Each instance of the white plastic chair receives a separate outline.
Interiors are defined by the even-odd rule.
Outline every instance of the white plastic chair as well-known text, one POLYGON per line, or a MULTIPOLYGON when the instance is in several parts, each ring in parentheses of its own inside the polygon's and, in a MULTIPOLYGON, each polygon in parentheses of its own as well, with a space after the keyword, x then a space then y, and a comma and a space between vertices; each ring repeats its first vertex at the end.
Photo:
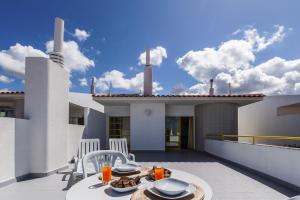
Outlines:
POLYGON ((82 164, 82 160, 85 155, 91 152, 97 151, 100 150, 100 140, 98 139, 81 139, 79 145, 78 151, 78 155, 75 158, 75 166, 73 174, 73 178, 76 179, 76 177, 83 174, 82 164))
POLYGON ((127 159, 126 159, 125 155, 118 151, 108 150, 99 150, 101 151, 96 151, 89 153, 85 155, 82 161, 83 171, 83 178, 87 178, 88 174, 91 172, 99 173, 104 165, 108 165, 112 167, 115 166, 116 162, 116 160, 121 160, 122 165, 123 164, 127 163, 127 159))
POLYGON ((110 150, 113 150, 118 151, 124 154, 128 160, 133 161, 135 161, 135 157, 134 154, 130 153, 128 153, 128 149, 127 142, 126 138, 110 138, 109 141, 109 146, 110 150))

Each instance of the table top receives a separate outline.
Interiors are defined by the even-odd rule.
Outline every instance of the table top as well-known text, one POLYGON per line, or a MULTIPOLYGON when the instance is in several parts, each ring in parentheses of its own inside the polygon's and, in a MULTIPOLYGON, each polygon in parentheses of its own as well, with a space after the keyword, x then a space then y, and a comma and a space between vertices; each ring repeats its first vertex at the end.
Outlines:
MULTIPOLYGON (((103 185, 101 181, 98 178, 100 174, 96 174, 85 179, 77 183, 69 189, 66 196, 66 200, 80 200, 84 199, 89 200, 97 200, 101 199, 112 200, 130 200, 131 196, 135 191, 127 193, 118 193, 112 190, 109 185, 103 185)), ((191 183, 201 186, 205 193, 205 196, 204 200, 211 200, 213 195, 211 187, 203 180, 196 176, 186 172, 174 169, 170 169, 172 172, 172 178, 176 178, 191 183)), ((148 187, 152 183, 148 181, 144 178, 141 179, 142 184, 141 184, 140 188, 148 187)))

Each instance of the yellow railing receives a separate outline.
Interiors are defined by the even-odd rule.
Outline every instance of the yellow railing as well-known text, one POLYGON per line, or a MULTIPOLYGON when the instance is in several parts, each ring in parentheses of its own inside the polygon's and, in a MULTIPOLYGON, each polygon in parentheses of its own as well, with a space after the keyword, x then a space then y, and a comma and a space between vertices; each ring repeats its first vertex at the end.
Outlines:
POLYGON ((252 144, 256 144, 256 140, 258 139, 262 139, 279 140, 293 140, 295 141, 300 140, 300 137, 294 136, 267 136, 259 135, 261 136, 245 135, 237 135, 219 134, 207 134, 206 137, 207 139, 224 140, 231 138, 235 139, 242 138, 250 138, 252 140, 252 144))

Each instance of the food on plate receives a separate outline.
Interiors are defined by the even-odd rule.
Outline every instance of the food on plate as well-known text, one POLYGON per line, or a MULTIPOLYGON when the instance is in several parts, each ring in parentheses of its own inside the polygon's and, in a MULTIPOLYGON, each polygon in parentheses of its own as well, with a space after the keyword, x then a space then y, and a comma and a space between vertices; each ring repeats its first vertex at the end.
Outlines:
POLYGON ((111 186, 118 188, 123 188, 132 187, 140 184, 140 178, 139 176, 132 178, 124 176, 119 179, 120 180, 116 180, 112 182, 111 181, 111 186))

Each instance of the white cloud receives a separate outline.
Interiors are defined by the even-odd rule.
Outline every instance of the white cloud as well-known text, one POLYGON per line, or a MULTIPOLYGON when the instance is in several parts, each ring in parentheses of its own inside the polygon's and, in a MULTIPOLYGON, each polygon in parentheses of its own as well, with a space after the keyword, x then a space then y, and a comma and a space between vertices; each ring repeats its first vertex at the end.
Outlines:
POLYGON ((295 93, 299 94, 300 92, 300 83, 296 83, 294 88, 295 92, 295 93))
POLYGON ((249 42, 254 47, 255 51, 260 51, 265 49, 269 46, 275 43, 282 41, 282 40, 285 36, 286 35, 285 28, 284 26, 276 25, 275 24, 276 31, 269 37, 265 36, 261 36, 255 28, 249 29, 244 31, 244 36, 245 40, 249 42))
MULTIPOLYGON (((84 72, 91 67, 93 67, 95 66, 94 61, 85 56, 80 50, 79 46, 78 45, 75 41, 68 41, 63 43, 63 53, 65 61, 65 67, 70 71, 77 71, 84 72)), ((51 52, 53 49, 53 40, 47 42, 46 45, 47 52, 51 52)))
POLYGON ((0 75, 0 82, 5 83, 10 83, 14 81, 15 80, 3 75, 0 75))
POLYGON ((73 35, 75 37, 80 41, 83 41, 87 40, 88 36, 89 38, 91 34, 88 32, 84 30, 81 30, 77 28, 76 27, 75 32, 73 35))
POLYGON ((86 78, 82 78, 78 79, 78 80, 80 84, 80 86, 85 87, 83 86, 88 86, 88 83, 86 78))
MULTIPOLYGON (((42 51, 31 46, 22 45, 18 43, 14 44, 16 45, 10 47, 6 50, 0 50, 0 67, 18 77, 23 77, 25 73, 25 58, 28 57, 35 57, 33 56, 42 57, 48 57, 48 55, 42 51)), ((65 67, 70 71, 77 71, 84 72, 90 68, 95 66, 94 61, 85 56, 81 51, 78 45, 75 41, 68 41, 64 43, 63 52, 65 60, 65 67)), ((46 44, 46 52, 51 52, 53 49, 53 41, 48 41, 46 44)))
MULTIPOLYGON (((150 50, 150 63, 155 66, 160 66, 164 58, 167 58, 167 52, 165 48, 160 46, 158 46, 155 48, 150 50)), ((140 54, 139 59, 139 65, 145 65, 146 61, 146 52, 144 52, 140 54)))
POLYGON ((7 88, 2 88, 1 90, 0 88, 0 92, 7 92, 11 91, 7 88))
POLYGON ((25 57, 32 56, 34 56, 47 57, 47 56, 43 51, 36 49, 31 46, 24 46, 18 43, 17 43, 13 46, 9 47, 9 49, 0 51, 0 66, 5 70, 14 74, 18 76, 23 76, 25 72, 25 57))
MULTIPOLYGON (((96 87, 103 91, 107 91, 110 87, 118 89, 122 89, 134 91, 139 92, 143 90, 143 79, 144 74, 142 72, 135 75, 134 77, 130 78, 126 78, 124 73, 120 71, 116 70, 112 70, 112 71, 105 72, 102 76, 97 79, 96 83, 96 87)), ((162 86, 157 82, 153 82, 153 91, 155 94, 158 90, 159 91, 163 90, 162 86)))
POLYGON ((286 60, 279 57, 275 57, 258 65, 254 65, 256 54, 273 44, 281 41, 285 35, 285 29, 283 26, 275 25, 276 31, 268 37, 266 35, 261 36, 255 28, 244 30, 244 37, 239 40, 231 40, 224 42, 216 48, 207 48, 197 51, 189 51, 183 56, 177 59, 177 64, 195 79, 200 82, 199 83, 182 92, 188 94, 208 94, 208 85, 209 79, 214 78, 215 82, 215 89, 217 93, 227 93, 228 89, 228 83, 231 83, 232 91, 238 93, 254 93, 261 92, 267 94, 295 94, 299 88, 300 78, 300 59, 290 60, 286 60))

